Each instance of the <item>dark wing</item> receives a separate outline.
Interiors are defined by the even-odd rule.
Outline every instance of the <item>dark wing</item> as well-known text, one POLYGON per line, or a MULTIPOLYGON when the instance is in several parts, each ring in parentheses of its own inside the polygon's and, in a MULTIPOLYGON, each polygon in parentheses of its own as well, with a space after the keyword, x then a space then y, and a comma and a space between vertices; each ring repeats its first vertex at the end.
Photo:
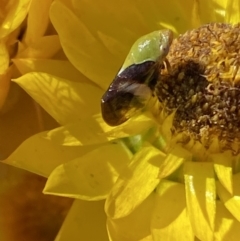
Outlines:
POLYGON ((146 103, 151 95, 157 82, 158 77, 159 73, 159 65, 155 62, 151 61, 147 61, 140 64, 133 64, 117 75, 102 98, 101 106, 103 118, 108 125, 115 126, 120 125, 126 121, 138 111, 145 107, 146 103))

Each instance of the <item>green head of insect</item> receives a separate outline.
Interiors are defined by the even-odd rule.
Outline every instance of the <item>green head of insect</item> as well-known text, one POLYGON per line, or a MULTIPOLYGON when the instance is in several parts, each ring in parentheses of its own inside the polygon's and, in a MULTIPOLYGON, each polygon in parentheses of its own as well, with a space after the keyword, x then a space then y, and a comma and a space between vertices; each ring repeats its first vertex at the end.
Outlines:
POLYGON ((160 63, 163 61, 167 54, 173 38, 173 34, 171 30, 163 29, 165 30, 160 30, 152 32, 139 38, 133 45, 129 52, 121 69, 119 72, 120 73, 126 69, 128 67, 134 64, 140 64, 147 61, 159 62, 160 63))

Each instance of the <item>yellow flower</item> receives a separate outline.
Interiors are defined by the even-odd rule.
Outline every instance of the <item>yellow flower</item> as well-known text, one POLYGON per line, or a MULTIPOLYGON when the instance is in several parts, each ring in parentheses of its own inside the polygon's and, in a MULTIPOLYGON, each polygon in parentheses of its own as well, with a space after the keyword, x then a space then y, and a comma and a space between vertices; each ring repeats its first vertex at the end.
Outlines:
MULTIPOLYGON (((23 0, 18 1, 3 1, 1 8, 1 18, 0 41, 0 47, 2 62, 0 70, 0 95, 1 93, 0 102, 0 107, 2 113, 3 113, 10 109, 18 99, 18 93, 15 86, 10 85, 12 78, 16 78, 30 71, 47 71, 46 67, 43 67, 48 64, 39 62, 40 59, 47 59, 51 58, 61 51, 61 47, 58 36, 51 29, 51 25, 48 16, 48 11, 52 1, 48 0, 43 3, 38 3, 37 1, 23 0), (10 88, 10 95, 8 98, 8 102, 6 103, 6 99, 9 92, 10 88), (2 109, 4 104, 5 104, 4 109, 2 109)), ((52 65, 50 61, 48 68, 50 69, 52 65)))
MULTIPOLYGON (((180 118, 175 106, 170 105, 168 88, 176 86, 165 86, 161 80, 156 89, 157 95, 160 101, 153 113, 135 117, 122 125, 114 128, 107 126, 101 118, 99 103, 102 95, 117 72, 132 43, 140 36, 157 29, 168 28, 178 35, 209 22, 225 22, 234 23, 239 21, 239 1, 183 1, 171 0, 166 3, 160 0, 153 3, 140 1, 126 1, 107 3, 103 1, 75 1, 59 0, 53 2, 50 11, 50 18, 59 35, 64 52, 69 60, 80 72, 65 74, 70 69, 63 65, 61 74, 32 72, 14 80, 22 87, 54 117, 62 126, 56 129, 33 136, 24 142, 5 162, 48 177, 48 181, 44 189, 45 193, 77 198, 65 222, 58 235, 57 240, 114 240, 193 240, 197 238, 202 241, 215 240, 236 240, 239 235, 239 173, 238 156, 234 151, 238 149, 216 144, 213 133, 207 131, 207 139, 199 140, 187 128, 194 127, 194 123, 188 125, 180 118), (103 202, 105 198, 105 212, 107 216, 107 232, 103 228, 106 217, 103 211, 103 202), (208 139, 213 137, 214 141, 209 146, 208 139), (99 202, 86 203, 91 200, 99 202)), ((186 46, 179 36, 173 43, 167 57, 170 64, 161 70, 161 77, 168 83, 169 77, 176 73, 176 81, 195 74, 199 79, 213 77, 212 73, 200 71, 194 64, 179 70, 180 65, 177 61, 178 48, 186 46)), ((185 58, 194 56, 195 51, 199 53, 198 45, 190 46, 185 58)), ((187 43, 192 43, 197 39, 192 31, 187 43)), ((217 57, 222 47, 216 44, 216 48, 212 48, 217 57)), ((178 91, 176 95, 171 96, 176 103, 181 96, 178 91)), ((209 31, 214 37, 217 33, 209 27, 209 31)), ((193 97, 193 103, 200 99, 193 97)), ((199 123, 205 123, 203 117, 199 123)), ((203 58, 208 63, 214 63, 203 58)))
POLYGON ((16 36, 20 35, 20 26, 27 14, 30 4, 30 0, 20 1, 19 2, 15 1, 2 1, 0 5, 1 8, 0 13, 0 54, 1 58, 0 77, 0 111, 2 108, 8 93, 10 86, 10 81, 11 69, 9 69, 10 59, 9 57, 14 54, 14 45, 16 41, 16 36), (18 13, 17 17, 14 16, 18 13))
MULTIPOLYGON (((52 119, 28 96, 24 92, 19 86, 11 81, 12 78, 16 78, 28 72, 34 71, 45 71, 52 70, 57 63, 70 65, 64 56, 60 45, 59 38, 49 20, 48 14, 50 5, 52 1, 18 0, 0 1, 0 57, 1 61, 0 68, 0 160, 4 159, 9 155, 20 145, 23 140, 36 133, 56 126, 56 122, 52 119), (55 59, 49 60, 54 57, 55 59)), ((65 212, 71 204, 67 199, 43 196, 41 192, 45 182, 44 178, 1 164, 0 169, 0 211, 1 215, 0 220, 0 240, 46 240, 55 236, 65 216, 65 212), (54 222, 50 221, 53 217, 54 222), (44 218, 42 213, 45 213, 44 218)))

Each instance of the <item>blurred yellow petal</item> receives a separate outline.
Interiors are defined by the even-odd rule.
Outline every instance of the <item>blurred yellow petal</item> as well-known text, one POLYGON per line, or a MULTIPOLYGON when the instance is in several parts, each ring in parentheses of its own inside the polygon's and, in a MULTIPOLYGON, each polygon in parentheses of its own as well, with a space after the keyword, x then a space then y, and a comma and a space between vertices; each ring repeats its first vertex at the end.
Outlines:
POLYGON ((7 98, 10 87, 11 77, 11 69, 8 69, 5 73, 0 75, 0 111, 5 103, 6 99, 7 98))
POLYGON ((50 58, 56 54, 61 48, 61 44, 60 44, 58 35, 52 35, 50 36, 45 36, 37 39, 36 42, 35 42, 28 46, 18 53, 16 57, 19 58, 42 58, 40 59, 50 58))
POLYGON ((211 157, 214 163, 214 168, 218 178, 221 184, 226 188, 229 193, 233 194, 232 172, 232 155, 230 151, 228 151, 228 152, 211 155, 211 157))
POLYGON ((143 5, 140 1, 138 7, 140 12, 142 13, 143 12, 145 16, 146 14, 145 20, 146 18, 146 24, 147 24, 154 27, 152 31, 158 29, 167 28, 171 29, 175 32, 177 33, 181 33, 192 27, 192 21, 189 21, 190 14, 194 4, 194 1, 190 0, 185 1, 171 0, 167 2, 167 3, 163 1, 154 1, 153 5, 146 1, 143 5), (149 14, 149 8, 151 13, 153 14, 149 14))
MULTIPOLYGON (((29 43, 25 42, 26 32, 26 28, 29 27, 33 30, 33 15, 38 18, 37 23, 38 21, 39 26, 43 27, 45 18, 47 19, 45 28, 49 27, 49 17, 48 11, 51 1, 47 0, 48 2, 48 7, 45 7, 46 1, 39 3, 40 5, 38 12, 40 16, 37 17, 34 13, 32 15, 32 10, 36 12, 36 6, 38 2, 37 0, 18 0, 14 1, 10 0, 11 1, 2 1, 0 4, 0 21, 1 25, 0 32, 1 43, 0 50, 0 54, 2 58, 2 64, 0 67, 0 74, 6 74, 7 68, 12 68, 13 70, 9 76, 9 80, 12 78, 17 78, 19 74, 15 67, 10 60, 19 56, 27 58, 31 57, 42 58, 48 58, 53 56, 62 51, 58 35, 43 36, 43 34, 36 36, 33 42, 29 43), (31 13, 30 15, 29 10, 31 13)), ((2 112, 3 113, 9 112, 11 108, 7 107, 16 105, 16 103, 12 104, 13 102, 17 102, 18 100, 14 95, 13 99, 10 91, 10 96, 9 96, 2 112), (17 100, 17 101, 12 101, 12 99, 17 100)), ((1 99, 4 99, 8 91, 4 91, 7 92, 1 95, 1 99)), ((41 28, 36 28, 35 32, 41 31, 41 28)), ((0 100, 0 107, 2 107, 2 100, 0 100)), ((56 34, 56 30, 54 33, 56 34)))
MULTIPOLYGON (((176 32, 180 33, 193 27, 192 22, 192 18, 189 22, 189 16, 191 19, 191 14, 196 5, 200 5, 203 9, 201 17, 207 17, 207 20, 202 22, 209 22, 212 18, 212 9, 213 5, 211 1, 203 0, 202 2, 189 0, 180 2, 177 0, 171 0, 166 3, 163 1, 152 1, 150 5, 148 1, 141 1, 137 2, 133 0, 127 1, 128 0, 111 2, 105 4, 102 0, 97 2, 81 1, 73 0, 73 6, 77 16, 85 23, 87 23, 88 28, 93 32, 98 31, 107 35, 111 35, 114 39, 121 40, 120 42, 127 46, 132 44, 134 40, 140 36, 152 31, 159 29, 166 28, 174 29, 176 32), (82 13, 91 12, 94 18, 90 15, 82 13), (116 26, 121 25, 121 30, 120 32, 116 26), (115 10, 117 6, 118 11, 115 10)), ((108 49, 109 45, 107 45, 108 49)))
POLYGON ((155 195, 153 193, 130 214, 125 217, 118 219, 114 219, 108 218, 107 223, 107 227, 110 238, 111 241, 153 241, 152 237, 151 236, 149 224, 151 219, 154 202, 155 195))
MULTIPOLYGON (((113 55, 115 61, 120 65, 123 57, 127 54, 128 48, 138 37, 137 32, 141 31, 149 26, 144 23, 146 19, 143 19, 141 15, 138 13, 138 9, 136 8, 137 2, 127 1, 126 0, 122 1, 109 2, 106 5, 104 1, 98 1, 92 2, 83 0, 85 1, 72 1, 73 3, 74 11, 76 15, 87 27, 91 33, 97 37, 100 44, 108 51, 113 55), (88 12, 91 11, 93 15, 84 14, 84 12, 88 12), (121 31, 115 27, 121 25, 121 31), (115 11, 117 7, 118 11, 115 11), (124 18, 122 17, 124 13, 124 18)), ((96 56, 97 60, 101 63, 101 56, 96 56)), ((104 62, 105 66, 107 67, 108 62, 104 62)), ((149 30, 144 30, 147 32, 149 30)))
POLYGON ((159 169, 159 178, 164 178, 171 174, 178 168, 186 161, 191 161, 192 157, 192 154, 188 151, 180 146, 176 145, 169 153, 164 161, 161 165, 159 169))
POLYGON ((44 194, 51 194, 87 200, 98 200, 106 198, 123 168, 131 161, 131 155, 129 150, 120 143, 109 143, 81 157, 59 166, 51 173, 44 189, 44 194))
POLYGON ((233 241, 237 241, 240 236, 240 224, 237 220, 233 218, 231 214, 226 208, 222 202, 218 201, 215 203, 217 204, 216 217, 216 226, 214 236, 215 234, 215 239, 213 240, 220 241, 228 241, 232 240, 233 241))
POLYGON ((43 59, 34 59, 30 58, 24 59, 18 59, 18 58, 12 60, 22 75, 23 75, 30 72, 43 72, 69 80, 77 82, 89 82, 89 80, 83 75, 68 61, 61 60, 43 59))
POLYGON ((197 238, 204 241, 213 240, 213 235, 215 218, 216 208, 216 192, 213 164, 211 163, 192 162, 188 162, 184 164, 184 173, 186 193, 187 207, 189 218, 191 222, 192 228, 197 238))
POLYGON ((16 29, 22 22, 26 16, 28 12, 31 2, 31 0, 20 0, 16 1, 14 0, 10 0, 7 5, 6 8, 7 8, 7 12, 6 17, 5 15, 2 24, 1 22, 0 34, 0 38, 2 38, 4 37, 16 29))
POLYGON ((5 102, 9 91, 10 85, 11 73, 11 69, 8 69, 9 63, 9 55, 7 47, 4 41, 0 41, 0 55, 1 59, 0 68, 0 112, 5 102))
MULTIPOLYGON (((124 36, 132 37, 137 38, 138 34, 142 35, 144 34, 144 30, 148 32, 150 28, 154 28, 155 26, 147 24, 148 19, 153 17, 155 11, 152 11, 150 4, 144 1, 138 2, 131 0, 127 1, 127 0, 111 2, 107 4, 102 0, 94 2, 90 2, 86 0, 81 1, 73 0, 73 6, 77 16, 82 19, 84 23, 86 23, 91 31, 95 32, 98 28, 100 32, 113 35, 114 39, 123 40, 124 42, 120 41, 126 46, 128 40, 124 40, 124 36), (143 18, 145 13, 140 11, 141 6, 144 10, 144 8, 149 7, 148 18, 143 18), (95 17, 95 19, 89 15, 85 15, 82 17, 83 11, 91 11, 95 17), (120 32, 116 27, 117 25, 121 25, 123 31, 120 32), (103 16, 102 11, 105 11, 103 16), (117 7, 118 11, 115 11, 117 7), (124 18, 122 17, 124 13, 124 18)), ((152 4, 154 5, 154 1, 152 4)))
MULTIPOLYGON (((191 18, 192 25, 190 29, 193 28, 199 27, 200 25, 205 24, 211 22, 224 22, 225 20, 225 14, 221 14, 225 12, 225 5, 224 7, 222 6, 224 2, 225 1, 221 1, 223 3, 219 4, 218 2, 220 2, 217 0, 210 0, 212 1, 207 0, 197 1, 199 0, 196 0, 192 1, 193 5, 191 13, 192 13, 192 20, 191 18)), ((189 6, 185 5, 185 10, 188 11, 189 7, 189 6)), ((186 16, 188 15, 186 11, 186 16)))
POLYGON ((98 88, 93 85, 84 83, 85 84, 73 82, 44 73, 36 72, 31 72, 13 81, 17 83, 31 96, 56 120, 61 124, 65 124, 76 121, 76 120, 85 118, 94 114, 100 112, 100 108, 99 103, 94 100, 99 100, 102 95, 102 91, 98 88))
POLYGON ((38 134, 31 137, 22 143, 5 161, 5 163, 18 167, 43 176, 48 177, 53 170, 58 166, 69 161, 78 157, 96 148, 96 146, 76 147, 69 147, 58 145, 44 138, 45 132, 38 134))
POLYGON ((124 217, 131 213, 132 211, 144 201, 156 187, 160 180, 157 177, 159 171, 158 167, 165 158, 165 154, 154 148, 150 146, 146 147, 143 147, 142 150, 137 153, 134 156, 129 166, 126 167, 115 184, 106 201, 105 209, 108 216, 114 219, 124 217))
POLYGON ((106 216, 103 211, 104 202, 100 201, 96 202, 89 202, 78 200, 76 200, 73 204, 55 240, 56 241, 77 241, 81 240, 88 241, 109 241, 106 229, 106 216))
POLYGON ((156 197, 151 224, 152 233, 154 241, 162 241, 160 240, 169 241, 184 240, 191 241, 195 241, 194 235, 188 215, 186 208, 186 201, 184 185, 165 180, 162 180, 157 188, 156 193, 156 197))
MULTIPOLYGON (((212 0, 214 3, 215 4, 214 9, 216 12, 219 12, 219 8, 220 8, 225 12, 226 12, 226 8, 228 4, 229 3, 233 1, 231 0, 212 0)), ((223 14, 218 13, 221 15, 223 14)), ((223 15, 224 17, 226 16, 224 15, 223 15)), ((234 1, 236 0, 232 0, 234 1)))
POLYGON ((28 45, 36 41, 45 34, 46 31, 49 23, 49 9, 52 2, 52 0, 46 0, 42 1, 32 0, 31 3, 28 15, 27 24, 27 29, 24 38, 24 42, 28 44, 28 45))
POLYGON ((240 184, 239 186, 240 180, 240 173, 236 173, 238 174, 233 175, 233 195, 232 195, 219 183, 217 183, 217 192, 221 200, 230 213, 240 222, 240 184))
POLYGON ((8 51, 6 45, 4 41, 0 41, 0 55, 1 59, 0 70, 0 75, 5 74, 6 71, 8 67, 9 63, 9 56, 8 51))
POLYGON ((231 23, 239 23, 240 19, 240 2, 237 0, 227 0, 226 3, 227 1, 226 12, 225 21, 231 23))
POLYGON ((109 83, 109 80, 113 78, 116 71, 119 67, 119 64, 116 64, 116 61, 111 60, 115 57, 106 51, 105 47, 101 45, 96 37, 91 34, 87 28, 74 14, 74 13, 59 1, 55 1, 52 5, 50 11, 50 17, 60 37, 60 40, 66 55, 73 65, 86 76, 93 81, 103 88, 106 89, 109 83), (104 61, 99 62, 94 56, 99 57, 100 56, 104 56, 104 61), (105 62, 109 63, 107 69, 105 64, 105 62), (78 30, 80 34, 76 34, 76 29, 78 30))

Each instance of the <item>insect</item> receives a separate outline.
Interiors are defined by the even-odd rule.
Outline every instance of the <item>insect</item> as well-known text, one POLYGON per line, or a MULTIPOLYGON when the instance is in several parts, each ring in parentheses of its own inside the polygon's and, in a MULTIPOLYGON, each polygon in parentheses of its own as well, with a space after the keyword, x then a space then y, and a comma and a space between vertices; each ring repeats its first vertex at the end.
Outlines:
POLYGON ((127 120, 145 107, 152 95, 159 76, 159 67, 163 62, 169 50, 173 38, 173 34, 171 30, 166 30, 155 31, 140 38, 134 43, 120 70, 103 96, 101 102, 102 117, 107 124, 111 126, 117 126, 127 121, 127 120))

